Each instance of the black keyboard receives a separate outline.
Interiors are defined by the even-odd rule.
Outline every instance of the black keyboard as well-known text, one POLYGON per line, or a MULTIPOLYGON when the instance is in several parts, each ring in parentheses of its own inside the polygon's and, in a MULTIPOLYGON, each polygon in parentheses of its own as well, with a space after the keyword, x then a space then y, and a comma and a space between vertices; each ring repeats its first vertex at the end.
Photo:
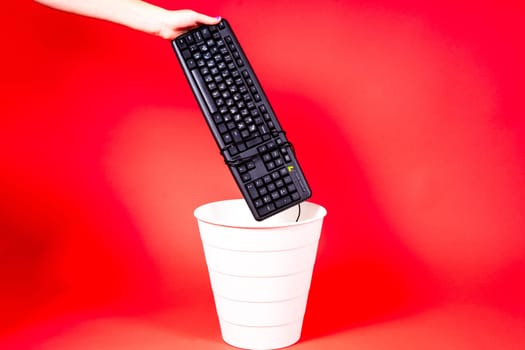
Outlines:
POLYGON ((232 174, 255 219, 262 220, 299 203, 311 197, 311 191, 296 158, 293 148, 272 109, 254 72, 228 22, 223 19, 216 25, 203 25, 177 37, 172 43, 174 49, 222 155, 232 174))

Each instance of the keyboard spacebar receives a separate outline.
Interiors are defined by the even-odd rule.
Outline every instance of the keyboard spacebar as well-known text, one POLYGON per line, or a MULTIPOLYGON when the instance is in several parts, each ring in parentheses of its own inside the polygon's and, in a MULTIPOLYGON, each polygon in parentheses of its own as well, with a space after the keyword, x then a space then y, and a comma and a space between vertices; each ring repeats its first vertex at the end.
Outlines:
POLYGON ((201 96, 203 97, 206 102, 207 105, 209 110, 212 114, 217 112, 217 109, 215 103, 212 98, 209 94, 207 90, 207 87, 200 74, 198 70, 199 69, 193 69, 191 73, 192 73, 194 79, 200 91, 201 96))

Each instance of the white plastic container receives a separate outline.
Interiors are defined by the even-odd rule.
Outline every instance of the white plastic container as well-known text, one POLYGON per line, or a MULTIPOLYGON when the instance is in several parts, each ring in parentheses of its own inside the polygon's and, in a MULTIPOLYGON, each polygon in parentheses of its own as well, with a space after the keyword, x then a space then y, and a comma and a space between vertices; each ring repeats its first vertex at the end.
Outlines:
POLYGON ((300 218, 297 222, 298 206, 259 222, 254 219, 244 200, 237 199, 209 203, 201 206, 195 210, 194 214, 197 219, 209 273, 222 335, 225 342, 236 347, 257 350, 282 348, 296 343, 300 337, 322 224, 326 211, 322 206, 308 202, 302 202, 300 218))

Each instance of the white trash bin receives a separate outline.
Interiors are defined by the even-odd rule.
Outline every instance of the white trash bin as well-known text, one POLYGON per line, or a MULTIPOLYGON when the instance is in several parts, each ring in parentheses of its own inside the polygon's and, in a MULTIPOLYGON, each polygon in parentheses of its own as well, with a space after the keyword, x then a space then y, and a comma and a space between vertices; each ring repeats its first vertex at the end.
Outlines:
POLYGON ((255 220, 243 199, 236 199, 208 203, 197 208, 194 213, 197 219, 219 320, 222 336, 225 342, 236 347, 257 350, 282 348, 296 343, 300 339, 302 326, 323 220, 327 212, 322 206, 308 202, 301 203, 300 219, 296 222, 299 210, 297 206, 259 222, 255 220))

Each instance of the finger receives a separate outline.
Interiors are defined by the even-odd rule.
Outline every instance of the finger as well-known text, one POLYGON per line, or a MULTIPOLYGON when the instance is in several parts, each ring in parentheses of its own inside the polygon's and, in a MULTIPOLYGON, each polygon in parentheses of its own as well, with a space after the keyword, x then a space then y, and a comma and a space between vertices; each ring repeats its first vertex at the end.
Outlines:
POLYGON ((216 16, 216 17, 206 15, 201 13, 196 12, 195 11, 193 21, 194 19, 195 23, 202 24, 206 24, 210 25, 217 24, 219 21, 220 23, 221 18, 220 16, 216 16))
POLYGON ((166 39, 172 39, 183 33, 184 33, 201 24, 207 24, 211 25, 216 24, 222 19, 219 16, 215 17, 205 15, 192 10, 176 10, 167 12, 168 17, 165 21, 166 25, 165 24, 158 35, 166 39))

